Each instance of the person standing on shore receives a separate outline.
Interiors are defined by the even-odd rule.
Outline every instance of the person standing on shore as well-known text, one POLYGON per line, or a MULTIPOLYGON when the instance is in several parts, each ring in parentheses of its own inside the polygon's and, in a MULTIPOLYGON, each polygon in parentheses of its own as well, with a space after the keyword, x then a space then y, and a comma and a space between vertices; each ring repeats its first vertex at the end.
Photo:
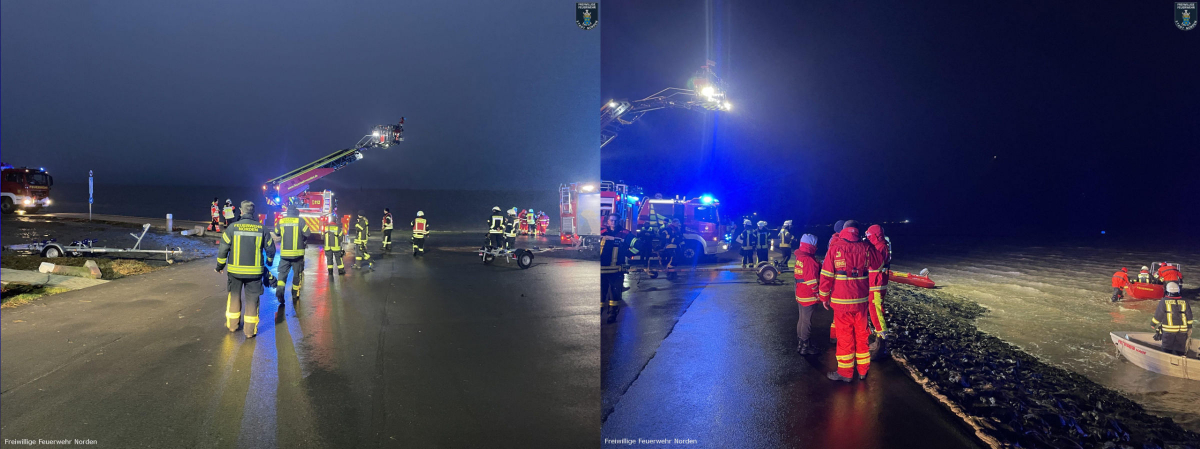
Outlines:
POLYGON ((869 273, 871 285, 870 289, 869 312, 871 325, 874 329, 879 343, 879 350, 886 353, 886 345, 885 341, 888 331, 884 315, 883 302, 886 296, 888 280, 888 269, 890 265, 890 248, 885 238, 884 231, 882 227, 877 224, 869 227, 866 233, 867 239, 878 255, 877 260, 880 266, 872 266, 869 273))
POLYGON ((231 199, 227 199, 224 206, 222 215, 223 219, 222 226, 227 228, 229 224, 234 221, 234 212, 232 204, 231 199))
POLYGON ((367 249, 367 243, 369 236, 369 223, 364 211, 359 210, 355 226, 356 232, 354 243, 356 247, 355 263, 351 268, 360 269, 365 260, 367 269, 373 269, 373 262, 367 249))
POLYGON ((853 220, 848 220, 838 238, 830 247, 828 256, 823 262, 819 284, 819 300, 827 306, 832 304, 838 334, 836 356, 839 369, 826 375, 831 380, 849 382, 854 373, 856 364, 860 380, 865 380, 870 364, 867 329, 868 313, 868 299, 870 288, 874 286, 869 275, 870 269, 882 266, 874 248, 860 240, 859 232, 853 220))
POLYGON ((536 236, 538 235, 537 231, 536 220, 537 217, 532 209, 529 209, 526 218, 526 224, 528 228, 530 236, 536 236))
POLYGON ((549 224, 550 218, 542 211, 538 211, 537 225, 539 234, 544 236, 548 231, 549 224))
POLYGON ((219 232, 221 231, 220 216, 221 216, 220 211, 221 212, 219 205, 219 198, 214 197, 214 199, 210 206, 211 222, 207 229, 208 231, 219 232))
POLYGON ((799 319, 797 323, 798 353, 806 355, 818 354, 817 349, 810 343, 811 325, 812 314, 818 302, 817 293, 820 269, 815 257, 817 238, 811 234, 804 234, 801 238, 798 247, 795 251, 795 265, 794 276, 796 280, 795 299, 799 308, 799 319))
POLYGON ((765 221, 759 221, 757 224, 757 229, 755 233, 755 249, 757 260, 755 266, 760 263, 767 262, 769 261, 770 240, 770 235, 769 231, 766 227, 768 223, 765 221))
POLYGON ((756 233, 752 223, 749 219, 744 219, 742 231, 736 240, 741 246, 740 253, 742 257, 742 268, 746 268, 753 265, 753 259, 755 251, 755 243, 757 242, 756 233))
POLYGON ((785 220, 778 234, 779 240, 779 244, 778 246, 782 256, 781 262, 782 266, 786 268, 789 261, 792 256, 792 251, 791 249, 794 238, 790 232, 792 223, 792 220, 785 220))
MULTIPOLYGON (((263 280, 265 268, 263 262, 263 251, 269 259, 274 257, 275 248, 272 240, 265 226, 251 219, 245 219, 230 224, 223 232, 218 251, 216 272, 220 273, 228 267, 228 287, 227 304, 225 309, 226 327, 233 333, 242 328, 247 338, 256 337, 259 320, 259 299, 264 291, 263 280), (239 294, 239 301, 231 301, 234 293, 239 294)), ((254 217, 254 203, 244 200, 240 206, 243 217, 254 217)))
POLYGON ((606 323, 614 323, 620 310, 620 304, 622 297, 626 260, 625 243, 626 233, 615 215, 609 215, 607 229, 601 234, 601 315, 604 316, 605 308, 609 309, 606 323))
MULTIPOLYGON (((827 252, 825 256, 822 260, 829 259, 829 248, 831 248, 834 242, 839 239, 839 235, 845 225, 845 220, 837 220, 833 226, 833 233, 829 241, 829 245, 827 248, 827 252)), ((829 331, 829 338, 831 342, 836 342, 837 337, 836 328, 836 320, 831 323, 829 331)))
POLYGON ((391 236, 393 228, 393 218, 389 208, 385 208, 382 220, 381 218, 383 238, 382 250, 386 252, 390 252, 392 243, 391 236))
POLYGON ((328 274, 332 277, 335 263, 339 274, 345 274, 343 260, 344 252, 341 246, 344 238, 344 232, 336 214, 332 216, 332 222, 325 225, 324 234, 324 251, 327 262, 328 274))
POLYGON ((1112 286, 1114 290, 1111 300, 1112 302, 1116 302, 1123 298, 1123 287, 1124 287, 1130 284, 1127 272, 1128 272, 1127 267, 1122 267, 1119 271, 1115 272, 1112 278, 1112 286))
POLYGON ((295 204, 287 206, 287 216, 280 218, 276 223, 272 236, 279 241, 280 261, 276 269, 277 275, 276 296, 282 308, 284 301, 284 292, 290 271, 292 275, 291 294, 293 300, 299 300, 299 292, 302 286, 304 267, 304 258, 307 240, 314 231, 309 229, 305 221, 299 219, 299 211, 295 204))
POLYGON ((415 219, 410 222, 410 226, 412 226, 412 232, 413 256, 424 252, 424 247, 425 239, 428 233, 428 226, 427 221, 424 217, 423 211, 418 211, 415 219))
POLYGON ((511 251, 515 246, 515 241, 519 231, 519 226, 516 220, 518 219, 517 208, 509 209, 507 219, 505 220, 504 229, 505 242, 504 249, 511 251))

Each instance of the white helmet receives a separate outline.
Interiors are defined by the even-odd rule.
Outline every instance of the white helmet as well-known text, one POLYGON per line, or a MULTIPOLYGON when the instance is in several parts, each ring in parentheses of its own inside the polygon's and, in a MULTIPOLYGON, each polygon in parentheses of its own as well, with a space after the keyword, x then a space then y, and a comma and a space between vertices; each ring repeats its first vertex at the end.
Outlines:
POLYGON ((418 211, 417 213, 417 217, 423 217, 424 215, 423 211, 418 211))
POLYGON ((492 209, 493 212, 499 212, 502 210, 498 207, 500 206, 494 206, 492 209))
POLYGON ((1148 270, 1150 269, 1146 266, 1144 266, 1140 268, 1142 269, 1140 270, 1148 270))
POLYGON ((510 209, 508 211, 509 216, 510 215, 517 215, 517 210, 515 207, 510 209))
POLYGON ((1180 293, 1180 289, 1178 283, 1172 281, 1167 283, 1165 288, 1168 293, 1176 295, 1180 293))
POLYGON ((792 220, 785 220, 783 224, 783 227, 790 227, 792 224, 792 220))
POLYGON ((747 219, 744 219, 743 225, 748 226, 752 224, 751 220, 747 219))
POLYGON ((757 226, 761 228, 767 226, 767 222, 765 221, 759 221, 757 224, 757 226))

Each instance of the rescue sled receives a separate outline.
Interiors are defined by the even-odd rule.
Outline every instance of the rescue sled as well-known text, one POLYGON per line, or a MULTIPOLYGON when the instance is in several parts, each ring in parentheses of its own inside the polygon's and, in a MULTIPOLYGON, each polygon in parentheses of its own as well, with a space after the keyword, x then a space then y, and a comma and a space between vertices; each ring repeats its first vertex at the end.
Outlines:
POLYGON ((1193 338, 1188 338, 1188 349, 1185 356, 1180 356, 1168 354, 1162 351, 1160 342, 1153 341, 1154 332, 1110 332, 1111 339, 1121 355, 1132 363, 1146 370, 1161 374, 1193 380, 1200 380, 1200 359, 1197 353, 1200 349, 1200 340, 1193 338))
POLYGON ((1126 302, 1149 300, 1158 300, 1164 298, 1164 286, 1159 284, 1143 283, 1132 283, 1123 287, 1125 298, 1122 300, 1126 302))
POLYGON ((895 282, 926 288, 933 288, 937 285, 928 276, 928 270, 924 269, 921 273, 916 275, 905 272, 889 271, 888 282, 895 282))

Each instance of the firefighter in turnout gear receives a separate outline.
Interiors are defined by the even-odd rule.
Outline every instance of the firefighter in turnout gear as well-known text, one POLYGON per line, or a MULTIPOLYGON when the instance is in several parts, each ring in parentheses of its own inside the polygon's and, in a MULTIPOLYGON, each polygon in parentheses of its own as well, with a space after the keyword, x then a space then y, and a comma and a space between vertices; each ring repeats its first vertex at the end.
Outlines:
POLYGON ((792 243, 795 237, 790 233, 792 222, 791 220, 785 220, 778 234, 779 240, 779 249, 783 257, 782 257, 781 262, 783 267, 786 267, 792 255, 792 243))
POLYGON ((742 257, 742 268, 753 266, 753 261, 755 250, 755 245, 757 241, 756 230, 752 227, 752 223, 749 219, 745 219, 743 223, 743 228, 736 240, 741 246, 740 254, 742 257))
POLYGON ((754 236, 756 240, 755 246, 755 250, 757 258, 756 267, 758 263, 769 262, 770 234, 766 227, 768 223, 765 221, 759 221, 757 224, 758 227, 754 236))
POLYGON ((390 252, 391 250, 392 241, 391 236, 393 228, 393 218, 389 208, 384 208, 384 214, 381 220, 383 237, 382 250, 390 252))
POLYGON ((307 238, 316 231, 309 228, 305 221, 299 218, 299 211, 296 205, 292 204, 287 207, 287 216, 280 218, 276 223, 272 238, 278 241, 280 261, 276 269, 277 275, 276 296, 282 308, 284 301, 284 292, 289 273, 292 273, 291 295, 294 301, 299 299, 299 292, 302 285, 304 269, 304 258, 307 238))
POLYGON ((342 227, 335 214, 332 218, 332 222, 325 225, 324 234, 324 249, 329 275, 333 275, 334 266, 336 265, 339 274, 345 274, 343 262, 344 251, 341 246, 344 239, 344 235, 342 227))
POLYGON ((608 308, 607 324, 615 322, 620 309, 620 304, 622 295, 626 261, 626 255, 625 238, 627 234, 614 215, 610 215, 608 219, 609 223, 607 229, 601 234, 601 315, 604 316, 604 308, 608 308))
POLYGON ((208 231, 219 232, 221 229, 220 219, 221 215, 221 209, 219 205, 219 199, 215 197, 210 207, 211 222, 207 228, 208 231))
POLYGON ((1151 276, 1150 274, 1149 267, 1143 266, 1140 270, 1138 276, 1138 283, 1150 283, 1151 276))
POLYGON ((222 217, 222 226, 227 227, 234 219, 234 209, 232 204, 231 199, 227 199, 225 204, 223 208, 222 217))
POLYGON ((538 231, 536 221, 537 221, 537 217, 531 208, 526 215, 526 224, 529 230, 529 234, 533 236, 538 236, 538 231))
POLYGON ((870 276, 870 271, 879 269, 882 265, 876 250, 869 244, 860 240, 859 231, 851 219, 846 224, 839 236, 831 245, 822 266, 818 295, 820 301, 826 305, 832 304, 838 337, 836 355, 838 369, 826 375, 831 380, 849 382, 854 373, 856 363, 859 379, 865 379, 870 363, 867 328, 868 316, 868 298, 871 287, 875 287, 870 276))
POLYGON ((1175 355, 1185 355, 1187 348, 1188 333, 1194 322, 1193 312, 1188 301, 1182 298, 1178 282, 1171 281, 1166 284, 1166 295, 1158 304, 1152 322, 1157 332, 1155 339, 1161 339, 1162 350, 1175 355))
POLYGON ((498 206, 492 207, 492 213, 488 220, 488 246, 492 248, 499 249, 504 248, 504 234, 506 227, 506 222, 505 215, 498 206))
POLYGON ((548 231, 550 219, 543 211, 538 211, 537 225, 538 231, 540 235, 546 235, 548 231))
POLYGON ((799 308, 799 319, 797 325, 797 336, 798 340, 797 353, 808 355, 818 354, 817 349, 810 342, 812 314, 818 302, 817 293, 819 275, 820 268, 815 258, 817 239, 813 234, 806 234, 801 237, 798 247, 795 251, 796 258, 794 276, 796 281, 795 298, 799 308))
POLYGON ((355 227, 356 232, 354 242, 356 250, 355 259, 355 263, 352 267, 356 269, 362 268, 362 264, 365 262, 367 268, 373 270, 373 262, 367 248, 367 244, 369 237, 369 223, 364 211, 359 210, 355 227))
POLYGON ((504 230, 505 242, 504 249, 510 251, 515 247, 515 241, 519 231, 519 226, 516 220, 518 217, 516 208, 513 208, 508 211, 508 216, 505 221, 504 230))
POLYGON ((682 242, 682 233, 681 224, 678 219, 672 219, 672 221, 664 228, 662 238, 664 245, 661 257, 664 263, 668 269, 674 267, 674 262, 677 255, 679 246, 682 242))
POLYGON ((424 217, 423 211, 418 211, 415 219, 410 222, 412 229, 412 235, 413 255, 423 254, 425 241, 428 232, 428 226, 427 221, 424 217))
POLYGON ((883 228, 877 224, 869 227, 865 234, 868 242, 875 251, 881 266, 872 268, 869 273, 870 278, 869 313, 870 323, 877 337, 878 352, 886 354, 886 338, 888 334, 888 330, 884 315, 883 303, 887 293, 888 277, 891 256, 889 243, 886 239, 883 228))
MULTIPOLYGON (((272 240, 265 226, 251 219, 245 219, 231 224, 224 229, 218 251, 216 272, 220 272, 228 268, 228 292, 225 313, 226 328, 235 333, 240 326, 248 339, 257 335, 259 319, 259 299, 263 292, 264 252, 268 258, 273 258, 275 250, 272 240), (239 295, 238 301, 232 301, 235 294, 239 295)), ((254 204, 249 201, 243 201, 240 206, 244 217, 254 217, 254 204)))

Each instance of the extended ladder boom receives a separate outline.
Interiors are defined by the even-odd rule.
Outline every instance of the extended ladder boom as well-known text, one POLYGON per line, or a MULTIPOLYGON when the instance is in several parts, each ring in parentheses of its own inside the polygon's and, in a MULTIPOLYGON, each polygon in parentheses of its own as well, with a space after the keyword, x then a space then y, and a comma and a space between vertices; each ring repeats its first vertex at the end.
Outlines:
POLYGON ((363 158, 363 150, 376 147, 385 148, 403 141, 403 117, 398 125, 377 125, 371 134, 365 136, 352 148, 340 150, 280 176, 267 181, 263 185, 263 192, 268 204, 275 206, 280 205, 295 194, 305 191, 312 182, 327 176, 351 163, 363 158))
POLYGON ((601 109, 601 148, 615 138, 621 126, 632 124, 644 114, 651 111, 669 108, 689 109, 693 110, 728 111, 731 106, 726 100, 725 92, 721 87, 721 82, 712 71, 710 66, 705 66, 691 81, 695 89, 670 88, 664 89, 648 97, 636 101, 616 100, 605 103, 601 109))

